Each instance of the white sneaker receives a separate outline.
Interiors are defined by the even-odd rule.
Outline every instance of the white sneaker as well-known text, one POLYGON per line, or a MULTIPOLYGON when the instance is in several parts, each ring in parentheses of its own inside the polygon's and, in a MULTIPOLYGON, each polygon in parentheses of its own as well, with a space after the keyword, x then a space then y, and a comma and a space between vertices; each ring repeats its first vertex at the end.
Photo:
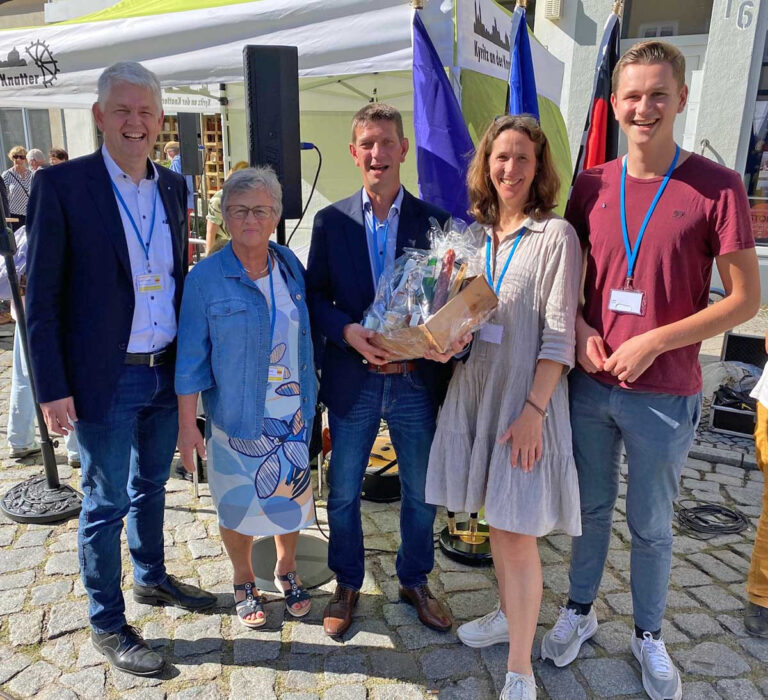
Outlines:
POLYGON ((485 647, 509 641, 507 619, 499 604, 497 604, 496 608, 484 616, 475 620, 460 625, 457 630, 458 637, 466 646, 477 648, 485 647))
POLYGON ((581 615, 574 610, 561 606, 559 616, 553 628, 544 635, 541 645, 541 660, 551 659, 557 667, 563 667, 571 663, 577 656, 582 644, 596 633, 599 624, 593 607, 587 615, 581 615))
POLYGON ((682 700, 682 688, 680 676, 666 649, 664 641, 660 639, 654 639, 651 633, 646 631, 640 640, 633 632, 631 640, 631 650, 641 666, 643 687, 651 700, 682 700))
POLYGON ((501 692, 499 700, 536 700, 537 694, 535 680, 533 675, 525 675, 512 672, 507 672, 505 685, 501 692))

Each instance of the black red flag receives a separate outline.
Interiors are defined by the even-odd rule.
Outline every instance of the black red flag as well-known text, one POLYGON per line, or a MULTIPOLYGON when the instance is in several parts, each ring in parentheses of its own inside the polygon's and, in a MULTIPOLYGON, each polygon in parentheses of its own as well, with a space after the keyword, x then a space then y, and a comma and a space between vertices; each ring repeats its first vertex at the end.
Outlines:
POLYGON ((594 86, 578 157, 575 166, 572 184, 582 170, 607 162, 617 157, 619 127, 613 115, 610 102, 612 73, 619 57, 620 33, 620 21, 619 16, 615 10, 609 17, 605 27, 597 58, 594 86))

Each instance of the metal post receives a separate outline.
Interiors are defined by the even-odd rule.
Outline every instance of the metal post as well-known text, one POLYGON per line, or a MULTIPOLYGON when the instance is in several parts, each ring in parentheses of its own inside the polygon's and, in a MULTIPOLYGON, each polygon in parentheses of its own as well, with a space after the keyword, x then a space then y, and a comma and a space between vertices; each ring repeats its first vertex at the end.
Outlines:
POLYGON ((55 442, 50 437, 39 405, 28 350, 26 320, 14 258, 16 243, 14 233, 7 227, 3 207, 0 201, 0 254, 4 257, 16 315, 22 354, 26 364, 38 423, 45 476, 33 477, 11 488, 0 500, 0 510, 13 521, 27 523, 45 523, 62 521, 77 515, 81 508, 81 495, 71 487, 60 485, 54 451, 55 442))

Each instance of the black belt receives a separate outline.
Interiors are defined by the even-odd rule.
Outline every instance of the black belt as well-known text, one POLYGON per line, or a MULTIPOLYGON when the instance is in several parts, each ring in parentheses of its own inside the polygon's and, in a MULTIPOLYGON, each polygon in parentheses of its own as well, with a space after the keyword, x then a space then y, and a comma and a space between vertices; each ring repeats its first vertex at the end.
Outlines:
POLYGON ((141 365, 153 367, 165 364, 173 359, 175 347, 170 346, 153 353, 126 353, 124 363, 130 365, 141 365))
POLYGON ((380 365, 368 364, 368 371, 379 374, 397 374, 404 375, 415 370, 417 368, 417 364, 413 361, 399 361, 391 362, 380 365))

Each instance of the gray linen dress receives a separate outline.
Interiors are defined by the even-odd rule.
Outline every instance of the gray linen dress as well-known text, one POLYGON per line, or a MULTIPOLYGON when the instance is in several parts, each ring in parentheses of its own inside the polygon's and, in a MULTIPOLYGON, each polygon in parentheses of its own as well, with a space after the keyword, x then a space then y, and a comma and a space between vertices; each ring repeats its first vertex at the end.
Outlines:
MULTIPOLYGON (((456 512, 477 512, 485 505, 485 520, 497 529, 539 537, 557 529, 575 537, 581 534, 578 480, 573 457, 566 372, 561 377, 548 405, 548 416, 543 423, 543 455, 528 474, 509 465, 509 444, 498 445, 498 441, 521 412, 530 391, 538 359, 549 359, 573 368, 575 356, 575 321, 581 273, 581 249, 575 231, 564 219, 553 217, 538 221, 528 218, 524 233, 502 282, 498 306, 489 322, 503 325, 501 344, 486 342, 476 334, 467 362, 458 364, 438 419, 436 434, 431 448, 426 484, 426 501, 456 512)), ((501 241, 492 265, 494 286, 510 252, 515 236, 509 235, 501 241)), ((485 268, 485 256, 472 265, 475 275, 485 268)))

